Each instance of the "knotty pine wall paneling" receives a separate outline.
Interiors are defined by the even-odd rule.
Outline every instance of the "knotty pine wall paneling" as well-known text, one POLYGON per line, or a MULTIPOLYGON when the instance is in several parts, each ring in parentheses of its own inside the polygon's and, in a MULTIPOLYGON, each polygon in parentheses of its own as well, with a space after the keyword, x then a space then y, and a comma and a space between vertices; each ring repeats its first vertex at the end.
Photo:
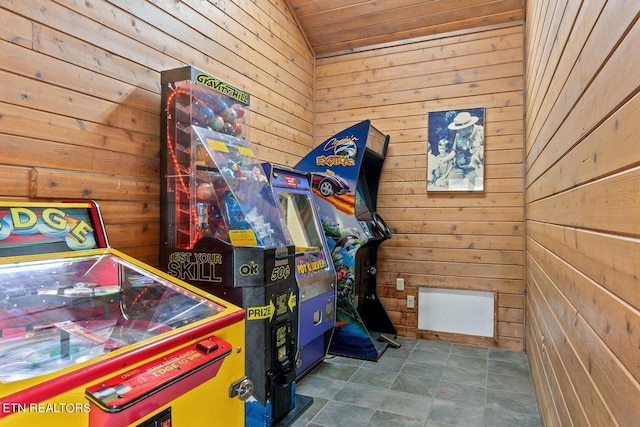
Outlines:
POLYGON ((557 2, 527 1, 526 20, 526 214, 526 340, 544 426, 637 426, 640 419, 640 231, 640 65, 638 54, 640 42, 640 3, 619 1, 597 2, 566 1, 557 2))
POLYGON ((68 0, 2 0, 0 4, 0 80, 0 145, 4 154, 0 160, 0 198, 15 200, 92 198, 101 205, 111 245, 153 265, 158 263, 159 223, 160 71, 186 65, 192 65, 249 92, 252 98, 249 135, 261 160, 293 165, 311 148, 313 128, 314 57, 286 4, 280 0, 221 2, 184 1, 68 0))
POLYGON ((363 119, 371 119, 374 126, 390 136, 390 143, 381 178, 378 196, 378 211, 392 229, 393 237, 381 245, 378 254, 377 292, 400 336, 433 338, 519 350, 524 350, 524 227, 523 170, 524 147, 523 132, 523 28, 522 23, 461 34, 438 37, 333 56, 319 57, 316 63, 316 128, 314 144, 318 144, 337 132, 363 119), (485 192, 477 194, 461 193, 434 194, 426 192, 427 142, 427 119, 429 111, 485 107, 485 192), (419 287, 449 288, 496 292, 497 298, 496 338, 490 339, 418 330, 419 287), (417 303, 416 308, 406 308, 406 295, 415 295, 417 303), (405 278, 405 291, 396 291, 396 277, 405 278))

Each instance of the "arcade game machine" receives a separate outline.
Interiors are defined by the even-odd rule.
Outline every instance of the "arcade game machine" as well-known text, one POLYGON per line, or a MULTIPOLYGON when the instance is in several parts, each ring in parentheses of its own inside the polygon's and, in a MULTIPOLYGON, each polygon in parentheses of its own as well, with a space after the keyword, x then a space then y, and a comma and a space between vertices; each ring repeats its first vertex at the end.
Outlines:
POLYGON ((261 163, 255 156, 246 134, 249 94, 192 67, 184 67, 162 73, 162 101, 167 113, 163 117, 161 155, 161 269, 172 275, 235 304, 247 310, 245 359, 247 376, 253 381, 253 394, 246 402, 246 426, 269 426, 300 414, 306 407, 296 404, 295 388, 298 316, 297 309, 294 248, 261 163))
POLYGON ((312 173, 312 186, 316 202, 319 208, 323 229, 331 250, 331 254, 337 276, 337 299, 336 324, 329 350, 331 354, 376 361, 389 346, 400 347, 396 340, 396 331, 376 294, 376 267, 377 249, 380 244, 391 237, 390 230, 382 218, 376 212, 377 188, 389 140, 386 136, 372 126, 368 119, 344 130, 325 141, 313 150, 297 164, 295 168, 312 173))
POLYGON ((161 272, 109 247, 97 206, 91 202, 46 203, 32 202, 0 202, 0 400, 0 426, 87 426, 91 427, 118 426, 245 425, 244 401, 252 385, 244 375, 244 339, 245 311, 161 272))
POLYGON ((331 257, 321 224, 311 187, 310 174, 277 165, 266 163, 264 166, 276 198, 280 203, 280 208, 292 239, 296 247, 295 272, 298 285, 298 301, 299 323, 297 370, 297 378, 302 378, 325 359, 335 324, 335 287, 336 277, 331 257))

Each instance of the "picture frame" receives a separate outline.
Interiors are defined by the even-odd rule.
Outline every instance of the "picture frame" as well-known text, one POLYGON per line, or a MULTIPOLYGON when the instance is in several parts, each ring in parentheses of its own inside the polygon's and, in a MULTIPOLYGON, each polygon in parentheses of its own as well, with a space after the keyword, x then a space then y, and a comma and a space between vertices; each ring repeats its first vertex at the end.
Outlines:
POLYGON ((427 182, 427 192, 484 192, 484 140, 485 110, 482 106, 477 108, 455 109, 432 112, 428 113, 427 182))

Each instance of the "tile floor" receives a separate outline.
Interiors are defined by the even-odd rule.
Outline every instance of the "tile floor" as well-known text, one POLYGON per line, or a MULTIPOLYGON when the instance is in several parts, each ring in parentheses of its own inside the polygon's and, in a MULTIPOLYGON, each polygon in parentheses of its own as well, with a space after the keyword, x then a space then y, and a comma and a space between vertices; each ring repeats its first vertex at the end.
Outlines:
POLYGON ((397 338, 402 345, 400 349, 388 348, 377 362, 366 361, 329 355, 321 365, 297 384, 297 394, 313 397, 313 404, 297 418, 291 427, 352 427, 367 426, 448 427, 453 426, 476 427, 541 427, 539 411, 532 383, 526 353, 446 343, 437 341, 397 338))

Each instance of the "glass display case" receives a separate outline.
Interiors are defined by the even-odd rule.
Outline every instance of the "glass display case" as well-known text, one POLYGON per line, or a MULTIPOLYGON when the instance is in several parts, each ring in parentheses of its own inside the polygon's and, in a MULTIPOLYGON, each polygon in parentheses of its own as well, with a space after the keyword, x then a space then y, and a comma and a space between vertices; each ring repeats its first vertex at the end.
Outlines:
POLYGON ((116 350, 124 350, 129 346, 178 328, 219 314, 226 308, 220 304, 204 298, 155 275, 113 254, 100 252, 95 254, 53 259, 28 260, 17 263, 0 263, 0 331, 2 335, 0 351, 0 383, 8 383, 58 371, 81 363, 85 363, 116 350))
MULTIPOLYGON (((226 137, 209 129, 193 126, 192 131, 196 139, 194 164, 196 169, 191 210, 194 206, 197 213, 197 224, 188 228, 195 231, 195 238, 213 237, 229 243, 234 246, 271 247, 291 245, 291 240, 270 188, 268 180, 259 161, 246 141, 226 137)), ((178 224, 176 230, 181 228, 178 224)))
POLYGON ((224 423, 244 427, 244 390, 247 386, 244 359, 238 352, 245 346, 245 311, 109 247, 99 247, 107 242, 102 232, 100 215, 87 203, 0 203, 0 396, 0 426, 49 425, 127 426, 156 425, 161 421, 189 425, 213 424, 220 413, 230 414, 224 423), (204 399, 216 402, 196 412, 192 408, 204 399))

